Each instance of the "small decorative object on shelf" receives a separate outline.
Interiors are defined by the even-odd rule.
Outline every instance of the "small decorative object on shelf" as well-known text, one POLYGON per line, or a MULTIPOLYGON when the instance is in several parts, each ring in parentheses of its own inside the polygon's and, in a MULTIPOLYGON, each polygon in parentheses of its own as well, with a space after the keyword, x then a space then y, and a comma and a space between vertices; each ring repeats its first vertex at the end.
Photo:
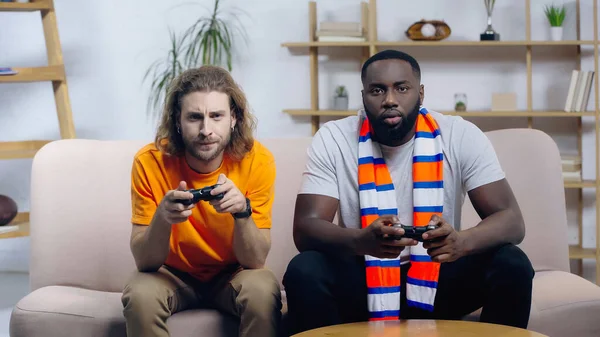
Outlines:
MULTIPOLYGON (((11 68, 0 68, 0 76, 5 75, 16 75, 17 73, 18 72, 11 68)), ((1 1, 4 2, 9 2, 7 1, 1 1)))
POLYGON ((363 33, 360 23, 354 22, 346 22, 324 21, 320 23, 320 29, 314 34, 319 42, 363 42, 367 40, 363 33))
POLYGON ((414 23, 409 27, 405 33, 408 38, 414 41, 437 41, 442 40, 450 36, 451 30, 449 26, 444 21, 436 20, 429 20, 422 19, 422 20, 414 23))
POLYGON ((550 26, 551 40, 554 41, 561 41, 563 37, 563 29, 562 25, 566 15, 566 10, 564 6, 557 6, 551 5, 545 7, 545 14, 549 22, 550 26))
POLYGON ((500 36, 497 32, 496 33, 492 27, 492 14, 493 10, 496 0, 484 0, 484 2, 487 12, 488 17, 487 18, 487 27, 485 31, 481 34, 480 35, 480 40, 483 41, 498 41, 500 40, 500 36))
POLYGON ((569 155, 561 154, 563 178, 566 182, 581 182, 582 180, 581 169, 582 171, 582 165, 581 156, 577 155, 569 155))
POLYGON ((18 210, 17 205, 14 200, 9 197, 4 195, 0 195, 0 227, 8 224, 16 217, 18 210))
POLYGON ((29 3, 32 1, 30 0, 0 0, 0 3, 9 3, 13 2, 18 3, 29 3))
POLYGON ((456 93, 454 97, 455 97, 455 111, 466 111, 467 107, 467 97, 465 93, 456 93))
POLYGON ((338 86, 336 89, 334 99, 334 110, 348 110, 348 95, 345 86, 338 86))

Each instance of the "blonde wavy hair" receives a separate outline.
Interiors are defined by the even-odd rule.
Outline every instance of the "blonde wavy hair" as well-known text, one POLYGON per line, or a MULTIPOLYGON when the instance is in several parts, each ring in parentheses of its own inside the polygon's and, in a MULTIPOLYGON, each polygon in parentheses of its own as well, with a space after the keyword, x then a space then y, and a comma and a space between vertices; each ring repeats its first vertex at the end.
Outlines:
POLYGON ((234 160, 240 160, 252 149, 254 142, 253 132, 256 126, 256 120, 249 110, 249 105, 245 95, 228 71, 221 67, 209 65, 205 65, 198 68, 190 69, 185 71, 173 80, 169 87, 157 132, 155 139, 155 144, 159 150, 170 155, 181 155, 185 152, 185 148, 182 137, 177 130, 177 126, 181 113, 181 106, 184 95, 194 92, 202 92, 217 91, 229 95, 231 112, 236 117, 236 123, 229 142, 225 149, 225 153, 234 160))

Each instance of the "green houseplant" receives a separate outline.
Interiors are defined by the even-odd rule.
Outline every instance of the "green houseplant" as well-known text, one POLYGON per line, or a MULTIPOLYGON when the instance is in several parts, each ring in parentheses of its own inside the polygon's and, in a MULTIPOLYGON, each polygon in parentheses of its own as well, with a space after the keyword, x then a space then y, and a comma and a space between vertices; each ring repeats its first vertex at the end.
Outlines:
POLYGON ((238 16, 238 12, 230 12, 231 20, 226 19, 222 7, 223 0, 214 0, 214 6, 211 12, 198 18, 194 23, 179 36, 174 32, 170 30, 170 45, 165 57, 152 63, 147 70, 142 81, 149 80, 151 92, 148 102, 148 111, 158 112, 171 82, 175 78, 185 70, 207 64, 222 66, 232 71, 232 61, 234 37, 240 36, 246 42, 247 37, 238 16))
POLYGON ((566 16, 566 10, 564 6, 547 5, 545 8, 545 14, 547 18, 550 25, 551 35, 551 39, 554 41, 558 41, 562 40, 563 31, 563 27, 562 27, 564 20, 566 16))

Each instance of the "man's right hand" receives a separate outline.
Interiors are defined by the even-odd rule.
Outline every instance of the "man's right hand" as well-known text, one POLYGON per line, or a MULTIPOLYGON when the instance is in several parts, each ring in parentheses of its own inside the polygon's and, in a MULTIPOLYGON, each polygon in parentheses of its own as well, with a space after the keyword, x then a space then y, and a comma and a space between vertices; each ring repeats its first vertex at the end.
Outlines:
POLYGON ((185 222, 192 213, 191 209, 195 208, 195 204, 193 204, 186 206, 181 203, 177 202, 177 200, 186 199, 190 199, 194 196, 184 190, 187 190, 187 185, 185 181, 181 181, 177 189, 168 191, 161 201, 156 211, 159 218, 170 225, 185 222))
POLYGON ((387 236, 404 236, 404 230, 400 228, 395 228, 390 226, 400 222, 396 216, 390 215, 380 217, 371 223, 368 227, 361 229, 357 241, 357 253, 360 255, 368 255, 380 258, 397 258, 406 246, 413 246, 419 244, 415 239, 403 238, 399 240, 391 240, 387 236))

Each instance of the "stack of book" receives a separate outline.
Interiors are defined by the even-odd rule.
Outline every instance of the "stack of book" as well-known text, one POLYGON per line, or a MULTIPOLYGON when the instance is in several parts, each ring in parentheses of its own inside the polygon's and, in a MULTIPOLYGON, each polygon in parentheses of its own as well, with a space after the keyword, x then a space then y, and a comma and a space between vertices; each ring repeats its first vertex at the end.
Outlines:
POLYGON ((359 23, 351 22, 336 22, 326 21, 320 23, 319 30, 315 33, 319 42, 362 42, 366 41, 360 25, 359 23))
POLYGON ((593 71, 573 70, 564 110, 566 112, 584 112, 587 108, 592 87, 593 79, 595 72, 593 71))
POLYGON ((581 171, 581 157, 577 156, 570 156, 564 155, 560 158, 562 159, 562 164, 563 178, 565 182, 581 182, 582 178, 581 171))

